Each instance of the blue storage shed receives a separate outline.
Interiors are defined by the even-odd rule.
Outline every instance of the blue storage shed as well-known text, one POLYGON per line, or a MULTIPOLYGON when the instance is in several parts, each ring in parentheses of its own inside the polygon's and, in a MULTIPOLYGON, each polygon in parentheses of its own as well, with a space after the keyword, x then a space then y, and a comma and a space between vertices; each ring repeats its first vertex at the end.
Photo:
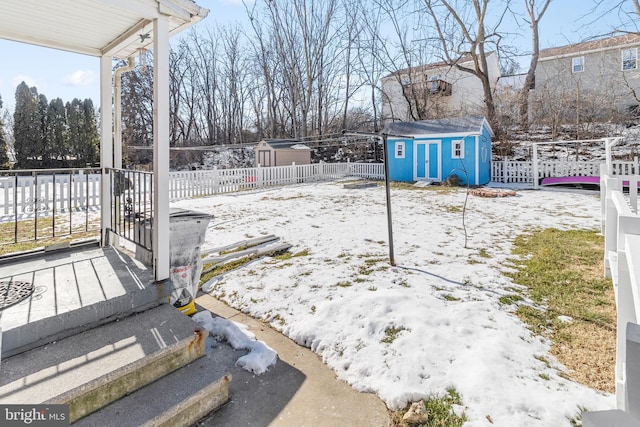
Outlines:
POLYGON ((440 182, 453 174, 459 176, 461 184, 484 185, 490 181, 491 173, 491 138, 495 136, 487 120, 481 116, 464 117, 408 122, 393 122, 386 125, 382 133, 388 134, 387 143, 389 162, 389 180, 411 182, 425 180, 440 182))

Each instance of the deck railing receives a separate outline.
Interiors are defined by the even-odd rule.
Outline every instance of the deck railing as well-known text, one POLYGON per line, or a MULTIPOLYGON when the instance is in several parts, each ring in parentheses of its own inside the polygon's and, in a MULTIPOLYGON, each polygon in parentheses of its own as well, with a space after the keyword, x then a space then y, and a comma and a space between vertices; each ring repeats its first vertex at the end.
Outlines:
POLYGON ((30 240, 37 240, 93 231, 100 229, 99 219, 100 191, 100 178, 99 169, 89 168, 78 168, 74 169, 45 169, 0 171, 0 244, 17 243, 30 240))
POLYGON ((153 176, 151 172, 117 169, 107 169, 112 191, 110 198, 111 202, 111 222, 109 231, 127 240, 143 250, 152 251, 153 185, 153 176))
POLYGON ((617 340, 615 377, 617 410, 597 416, 586 414, 583 420, 585 426, 614 425, 640 425, 640 389, 640 313, 640 217, 638 209, 638 185, 640 175, 610 175, 603 164, 601 174, 602 230, 605 237, 605 276, 612 278, 617 309, 617 340), (628 418, 632 424, 617 424, 618 420, 623 420, 628 418), (614 424, 599 424, 597 420, 604 419, 614 424))

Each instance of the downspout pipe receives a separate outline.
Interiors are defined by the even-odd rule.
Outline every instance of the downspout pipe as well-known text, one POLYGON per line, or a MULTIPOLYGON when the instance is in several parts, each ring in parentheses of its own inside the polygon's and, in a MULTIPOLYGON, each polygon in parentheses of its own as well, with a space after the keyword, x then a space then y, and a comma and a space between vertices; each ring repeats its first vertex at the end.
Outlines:
POLYGON ((135 58, 129 56, 127 65, 121 67, 115 70, 114 75, 114 168, 121 169, 123 160, 122 151, 122 124, 121 85, 121 77, 123 73, 130 71, 135 67, 135 58))

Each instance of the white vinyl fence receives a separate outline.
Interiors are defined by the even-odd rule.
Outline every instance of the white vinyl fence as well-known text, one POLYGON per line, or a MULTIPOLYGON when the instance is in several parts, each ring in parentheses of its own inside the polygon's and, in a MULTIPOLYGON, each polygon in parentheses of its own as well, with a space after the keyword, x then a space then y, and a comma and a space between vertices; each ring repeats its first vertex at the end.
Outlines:
MULTIPOLYGON (((580 176, 599 176, 600 172, 600 165, 604 162, 568 161, 538 161, 537 170, 537 176, 538 182, 544 178, 549 177, 580 176)), ((491 181, 503 183, 534 184, 534 166, 532 161, 517 161, 504 160, 491 162, 491 181)), ((618 161, 612 163, 614 175, 628 175, 640 173, 638 158, 631 162, 624 162, 618 161)))
POLYGON ((59 173, 53 174, 47 173, 22 176, 17 175, 0 177, 0 218, 22 216, 37 212, 41 215, 69 212, 75 210, 84 210, 91 207, 98 207, 100 203, 100 174, 92 173, 86 173, 77 170, 69 173, 59 173))
POLYGON ((617 338, 615 374, 617 410, 583 414, 583 426, 594 427, 609 425, 640 425, 640 385, 640 309, 640 217, 638 209, 638 185, 640 174, 630 175, 610 175, 603 164, 601 178, 602 230, 605 237, 605 276, 612 278, 617 309, 617 338), (628 188, 628 195, 623 191, 628 188))
MULTIPOLYGON (((312 182, 325 181, 349 177, 380 180, 384 179, 384 165, 380 163, 351 163, 347 162, 235 169, 220 169, 170 172, 169 189, 170 201, 245 190, 312 182)), ((94 170, 72 170, 53 173, 42 171, 25 174, 22 170, 13 175, 0 176, 0 220, 16 220, 33 214, 46 215, 78 210, 100 209, 100 175, 94 170)), ((491 182, 532 184, 534 171, 533 162, 504 160, 491 162, 491 182)), ((598 176, 600 162, 577 162, 539 161, 538 166, 538 179, 553 176, 598 176)), ((612 162, 613 175, 640 174, 637 158, 634 162, 612 162)), ((142 191, 151 193, 150 185, 142 191)), ((133 184, 139 190, 140 185, 133 184)))
MULTIPOLYGON (((349 177, 373 179, 384 179, 384 164, 366 163, 320 163, 316 164, 236 169, 221 169, 171 172, 169 182, 169 198, 175 200, 253 189, 302 183, 324 181, 349 177)), ((98 209, 100 205, 100 174, 76 170, 50 172, 44 171, 31 172, 17 171, 11 175, 0 176, 0 220, 8 221, 32 217, 37 213, 40 217, 78 210, 98 209)), ((140 181, 139 174, 135 174, 130 178, 133 187, 126 192, 135 190, 140 198, 147 196, 144 200, 151 200, 152 187, 149 183, 140 181)))
POLYGON ((174 172, 170 173, 169 198, 173 200, 246 190, 303 183, 325 181, 350 177, 373 179, 384 179, 384 165, 379 163, 320 163, 316 164, 249 168, 237 169, 220 169, 174 172))

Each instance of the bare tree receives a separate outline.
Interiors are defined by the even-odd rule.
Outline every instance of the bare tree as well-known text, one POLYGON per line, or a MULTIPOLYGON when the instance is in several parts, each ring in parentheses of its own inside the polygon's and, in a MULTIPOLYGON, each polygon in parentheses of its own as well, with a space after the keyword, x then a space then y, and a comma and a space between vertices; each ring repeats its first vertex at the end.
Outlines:
POLYGON ((532 53, 529 68, 522 88, 520 94, 520 104, 519 108, 520 126, 523 130, 528 129, 529 117, 528 109, 529 97, 529 92, 535 83, 535 74, 539 57, 539 23, 552 0, 543 0, 541 4, 536 5, 536 0, 525 0, 524 2, 529 17, 528 22, 531 29, 532 53))
POLYGON ((416 17, 412 0, 397 1, 393 0, 373 0, 373 5, 377 9, 376 14, 384 17, 385 21, 373 14, 367 21, 367 27, 376 45, 375 54, 378 62, 387 71, 389 79, 384 79, 394 85, 383 84, 382 90, 383 102, 391 111, 391 115, 382 119, 399 118, 413 120, 420 120, 429 118, 429 92, 426 88, 427 84, 422 68, 425 63, 433 61, 432 49, 428 47, 428 27, 423 25, 416 17), (390 37, 383 37, 379 30, 381 24, 386 24, 393 29, 390 37), (397 97, 392 93, 399 90, 398 94, 404 105, 393 105, 392 100, 397 97))
POLYGON ((424 0, 429 15, 434 23, 444 60, 448 64, 477 77, 481 82, 483 90, 483 101, 485 106, 487 118, 495 133, 499 136, 500 128, 493 97, 493 83, 489 74, 487 47, 492 46, 497 51, 500 45, 501 35, 498 29, 505 15, 509 9, 510 0, 424 0), (459 63, 464 58, 471 58, 473 66, 468 68, 459 63), (489 24, 489 15, 495 17, 495 21, 489 24), (489 11, 490 4, 496 6, 489 11))

